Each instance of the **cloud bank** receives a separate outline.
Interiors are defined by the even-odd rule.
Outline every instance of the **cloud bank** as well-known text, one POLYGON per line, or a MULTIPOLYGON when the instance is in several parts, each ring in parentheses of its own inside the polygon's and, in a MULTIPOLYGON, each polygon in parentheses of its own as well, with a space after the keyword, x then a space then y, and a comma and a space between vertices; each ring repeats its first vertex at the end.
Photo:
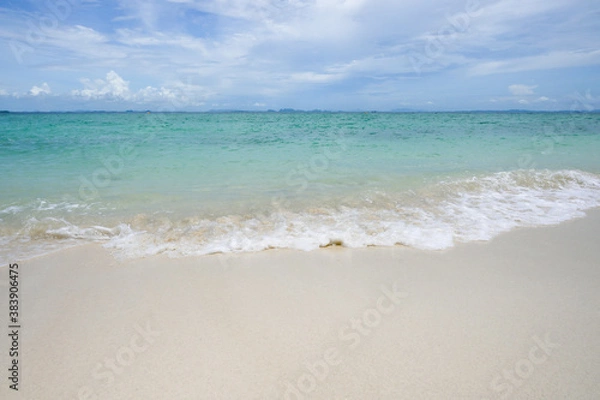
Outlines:
POLYGON ((465 0, 399 1, 391 0, 258 0, 251 2, 232 0, 121 0, 114 2, 53 0, 35 5, 14 2, 0 7, 0 40, 7 44, 0 58, 6 70, 0 81, 0 108, 99 108, 118 109, 156 107, 196 110, 227 108, 258 109, 290 107, 340 109, 486 109, 527 104, 533 109, 568 108, 575 93, 598 92, 600 18, 593 2, 582 0, 567 1, 465 0))

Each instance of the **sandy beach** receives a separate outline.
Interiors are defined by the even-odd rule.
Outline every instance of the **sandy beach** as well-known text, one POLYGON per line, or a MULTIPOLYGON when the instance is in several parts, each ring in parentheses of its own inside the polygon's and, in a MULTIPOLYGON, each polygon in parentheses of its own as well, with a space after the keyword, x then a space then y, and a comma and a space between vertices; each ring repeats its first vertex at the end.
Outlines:
MULTIPOLYGON (((134 260, 117 260, 99 245, 86 245, 28 260, 18 261, 20 286, 19 391, 10 390, 5 376, 0 398, 39 399, 579 399, 596 399, 600 394, 600 249, 600 210, 592 210, 587 217, 551 227, 515 230, 487 242, 463 244, 446 251, 421 251, 403 247, 352 249, 332 247, 310 252, 272 250, 249 254, 219 255, 173 259, 161 256, 134 260)), ((2 266, 2 309, 7 311, 7 266, 2 266)), ((7 376, 9 338, 4 337, 1 361, 7 376)), ((7 312, 2 312, 2 324, 7 327, 7 312)))
POLYGON ((4 42, 0 92, 0 400, 600 400, 600 0, 529 1, 489 0, 376 1, 356 0, 117 0, 3 1, 0 7, 0 42, 4 42))

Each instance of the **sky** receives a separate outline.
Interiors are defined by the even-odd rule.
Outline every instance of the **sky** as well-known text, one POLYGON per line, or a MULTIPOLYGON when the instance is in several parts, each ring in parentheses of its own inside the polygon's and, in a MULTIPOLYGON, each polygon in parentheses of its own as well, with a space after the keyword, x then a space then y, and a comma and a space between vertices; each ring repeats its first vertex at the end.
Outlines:
POLYGON ((136 110, 174 111, 300 109, 393 111, 398 110, 584 110, 600 109, 600 2, 593 0, 79 0, 4 0, 0 1, 0 109, 13 111, 136 110))

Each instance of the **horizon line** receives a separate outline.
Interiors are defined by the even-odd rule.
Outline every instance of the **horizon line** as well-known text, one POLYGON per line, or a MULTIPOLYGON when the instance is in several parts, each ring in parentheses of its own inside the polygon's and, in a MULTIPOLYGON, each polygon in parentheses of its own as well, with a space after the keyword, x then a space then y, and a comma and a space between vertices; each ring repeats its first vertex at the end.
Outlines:
POLYGON ((311 110, 287 108, 282 108, 278 110, 271 109, 265 110, 229 109, 213 109, 201 111, 177 110, 168 111, 147 109, 143 110, 124 110, 120 111, 114 110, 58 110, 50 111, 28 110, 15 111, 7 110, 0 110, 0 114, 47 114, 70 113, 76 114, 95 113, 141 114, 148 113, 161 113, 165 114, 186 113, 190 114, 213 113, 279 113, 283 114, 288 113, 391 113, 484 113, 599 113, 600 109, 586 110, 544 110, 510 109, 496 110, 482 109, 460 110, 432 110, 410 109, 382 110, 338 110, 316 109, 311 110))

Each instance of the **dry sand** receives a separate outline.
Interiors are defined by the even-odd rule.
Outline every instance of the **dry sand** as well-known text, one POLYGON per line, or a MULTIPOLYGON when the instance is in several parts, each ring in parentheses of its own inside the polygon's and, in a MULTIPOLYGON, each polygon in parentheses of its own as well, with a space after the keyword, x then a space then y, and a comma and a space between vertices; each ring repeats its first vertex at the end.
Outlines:
MULTIPOLYGON (((124 261, 116 260, 100 246, 88 245, 20 262, 20 380, 18 393, 8 389, 8 337, 0 341, 3 376, 0 399, 495 399, 600 399, 600 211, 596 210, 583 219, 548 228, 522 229, 501 236, 490 242, 463 244, 444 252, 426 252, 401 247, 360 249, 330 248, 312 252, 281 251, 175 259, 163 257, 124 261)), ((7 328, 7 267, 1 267, 1 323, 7 328)))

